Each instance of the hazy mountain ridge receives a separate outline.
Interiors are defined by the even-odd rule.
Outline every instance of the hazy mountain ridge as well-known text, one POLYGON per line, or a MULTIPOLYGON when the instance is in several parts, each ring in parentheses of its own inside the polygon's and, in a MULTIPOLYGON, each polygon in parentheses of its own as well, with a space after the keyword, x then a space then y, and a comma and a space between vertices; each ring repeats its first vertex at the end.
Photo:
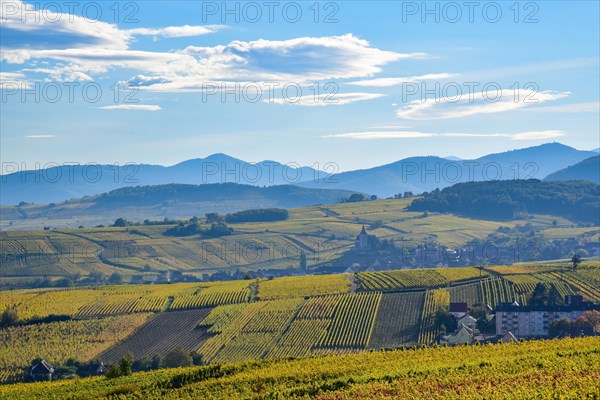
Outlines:
POLYGON ((174 184, 207 184, 229 182, 260 186, 289 184, 312 188, 347 190, 373 194, 384 197, 408 191, 416 193, 447 187, 459 182, 504 179, 542 179, 552 173, 598 154, 592 151, 582 151, 557 143, 548 144, 484 156, 474 160, 461 160, 434 156, 410 157, 389 164, 331 175, 309 167, 301 167, 295 163, 285 164, 266 160, 254 164, 223 154, 214 154, 208 157, 189 160, 168 167, 148 164, 59 166, 37 171, 18 172, 2 176, 2 190, 0 194, 0 204, 13 205, 22 202, 44 204, 108 192, 123 187, 174 184))
POLYGON ((247 209, 276 207, 285 208, 294 208, 312 205, 337 203, 355 193, 347 191, 303 188, 291 185, 280 185, 265 187, 227 183, 196 185, 176 184, 128 187, 117 189, 104 194, 43 205, 3 206, 1 210, 1 220, 6 223, 26 220, 30 225, 39 222, 40 227, 45 224, 72 225, 78 221, 86 225, 111 222, 120 217, 136 221, 147 219, 180 218, 188 218, 192 216, 201 216, 208 212, 229 213, 247 209))
POLYGON ((544 180, 553 181, 578 180, 584 180, 594 182, 600 185, 600 154, 586 159, 578 163, 561 170, 555 172, 547 176, 544 180))

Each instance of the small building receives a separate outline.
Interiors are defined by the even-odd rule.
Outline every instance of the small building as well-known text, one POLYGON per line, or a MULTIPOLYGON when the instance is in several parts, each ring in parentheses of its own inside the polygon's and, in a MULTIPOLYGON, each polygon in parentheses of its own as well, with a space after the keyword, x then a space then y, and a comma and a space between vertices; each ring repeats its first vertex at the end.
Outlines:
POLYGON ((459 319, 465 316, 468 312, 468 305, 467 303, 455 302, 451 302, 450 304, 449 313, 453 315, 455 318, 459 319))
POLYGON ((503 336, 510 331, 517 337, 546 337, 549 333, 549 326, 554 321, 564 318, 575 320, 583 315, 585 311, 595 310, 600 311, 600 306, 591 302, 580 302, 575 304, 551 306, 546 305, 540 306, 520 306, 516 303, 502 303, 496 310, 496 332, 497 336, 503 336))
POLYGON ((42 360, 31 367, 30 374, 33 381, 51 381, 53 373, 55 372, 55 368, 50 364, 44 360, 42 360))
POLYGON ((357 235, 354 248, 356 252, 363 253, 370 252, 376 250, 378 246, 378 240, 377 236, 367 234, 366 230, 364 225, 363 225, 360 233, 357 235))
POLYGON ((517 339, 511 331, 509 331, 500 339, 502 343, 508 343, 515 342, 515 344, 518 340, 517 339))
POLYGON ((475 334, 473 329, 471 329, 464 325, 460 325, 456 332, 449 335, 443 336, 440 343, 445 343, 451 346, 458 345, 471 344, 475 339, 475 334))
POLYGON ((476 329, 477 320, 473 317, 472 316, 467 314, 461 318, 457 321, 458 326, 463 325, 467 327, 472 330, 476 329))

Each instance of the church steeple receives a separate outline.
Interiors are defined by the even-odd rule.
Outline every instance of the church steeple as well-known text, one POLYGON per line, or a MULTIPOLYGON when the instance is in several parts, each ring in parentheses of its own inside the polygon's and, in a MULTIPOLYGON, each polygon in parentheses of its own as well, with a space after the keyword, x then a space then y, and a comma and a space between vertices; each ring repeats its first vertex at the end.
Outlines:
POLYGON ((362 229, 360 233, 362 235, 364 234, 365 235, 367 234, 365 228, 364 223, 362 226, 362 229))

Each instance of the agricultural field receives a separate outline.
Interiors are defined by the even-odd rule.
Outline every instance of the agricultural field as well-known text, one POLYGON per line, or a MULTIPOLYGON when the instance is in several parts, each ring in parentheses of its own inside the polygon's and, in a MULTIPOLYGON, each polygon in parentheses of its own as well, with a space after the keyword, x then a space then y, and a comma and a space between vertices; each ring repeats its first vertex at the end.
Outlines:
POLYGON ((392 271, 368 272, 362 272, 358 273, 358 285, 361 290, 377 290, 386 291, 402 289, 421 288, 428 288, 440 286, 445 286, 455 282, 465 281, 473 279, 477 279, 488 275, 476 268, 466 267, 462 268, 442 268, 420 269, 392 271))
POLYGON ((163 313, 153 318, 129 337, 122 337, 120 342, 98 356, 101 360, 111 364, 116 362, 124 355, 130 353, 137 359, 144 357, 151 357, 155 355, 163 356, 171 350, 178 348, 183 348, 189 351, 193 351, 200 347, 209 336, 205 329, 196 329, 202 320, 209 314, 210 309, 198 309, 163 313))
MULTIPOLYGON (((501 227, 514 227, 523 221, 487 221, 431 212, 426 215, 405 210, 413 199, 401 199, 348 203, 290 209, 288 220, 272 222, 232 223, 234 235, 215 238, 165 236, 164 232, 174 225, 146 225, 126 227, 106 227, 36 231, 0 231, 0 277, 13 279, 1 284, 25 285, 41 277, 55 279, 77 275, 86 276, 93 272, 109 275, 116 271, 128 281, 134 275, 151 277, 162 271, 178 271, 198 277, 219 272, 229 273, 255 271, 259 269, 281 269, 298 268, 300 253, 306 254, 308 269, 334 262, 352 248, 356 236, 365 224, 369 234, 391 241, 402 247, 410 247, 430 241, 456 248, 473 239, 482 239, 501 227)), ((578 228, 572 221, 548 216, 535 215, 526 221, 536 229, 536 233, 548 239, 575 238, 580 241, 593 242, 600 232, 595 228, 578 228)), ((409 266, 400 261, 391 267, 398 269, 409 266)), ((447 277, 451 282, 456 278, 447 277)))
POLYGON ((597 380, 600 373, 600 337, 584 338, 447 348, 436 348, 315 357, 300 360, 264 361, 155 371, 112 380, 101 378, 89 378, 73 381, 20 384, 0 387, 0 397, 7 400, 22 400, 36 398, 74 399, 79 398, 105 398, 118 395, 120 399, 155 398, 169 399, 196 398, 219 399, 262 399, 266 398, 317 399, 429 398, 433 399, 538 398, 592 399, 600 396, 597 380))
POLYGON ((435 323, 435 312, 441 309, 446 310, 451 301, 495 306, 502 302, 511 301, 527 304, 527 298, 537 283, 555 286, 562 297, 578 293, 591 300, 597 299, 600 292, 599 265, 582 265, 575 271, 565 266, 523 265, 507 267, 488 267, 483 272, 476 268, 432 269, 388 271, 366 273, 288 277, 269 279, 151 285, 129 285, 53 290, 36 289, 2 292, 0 308, 14 307, 22 320, 61 314, 77 318, 63 323, 31 325, 0 329, 3 341, 11 349, 4 352, 9 359, 24 358, 5 362, 0 368, 3 380, 15 379, 20 364, 41 355, 59 361, 73 354, 86 359, 97 357, 110 363, 131 352, 137 358, 164 354, 177 347, 198 352, 210 365, 266 358, 277 359, 360 352, 434 343, 440 333, 435 323), (128 329, 107 327, 121 318, 132 318, 128 329), (74 341, 68 350, 56 354, 47 350, 53 346, 63 349, 59 344, 74 341), (42 335, 51 335, 53 340, 42 341, 42 335), (104 339, 91 343, 94 334, 104 339))
MULTIPOLYGON (((33 359, 40 357, 45 359, 51 363, 63 363, 70 358, 75 358, 82 362, 86 362, 98 357, 101 353, 128 336, 147 321, 151 314, 132 314, 122 316, 99 319, 71 320, 39 324, 10 327, 0 330, 0 371, 19 371, 21 376, 24 368, 28 367, 33 359)), ((7 376, 3 380, 11 379, 7 376)))
POLYGON ((415 293, 387 293, 383 294, 381 300, 369 346, 374 349, 399 347, 403 345, 416 343, 420 320, 425 296, 422 291, 415 293))
POLYGON ((250 290, 248 281, 225 281, 210 283, 183 283, 171 285, 166 284, 158 285, 131 285, 105 286, 86 288, 62 289, 49 290, 45 289, 31 289, 15 291, 0 291, 0 309, 11 307, 16 308, 21 318, 28 319, 35 317, 45 317, 49 315, 65 315, 82 317, 116 315, 139 312, 158 312, 167 309, 178 309, 195 308, 249 301, 250 290))

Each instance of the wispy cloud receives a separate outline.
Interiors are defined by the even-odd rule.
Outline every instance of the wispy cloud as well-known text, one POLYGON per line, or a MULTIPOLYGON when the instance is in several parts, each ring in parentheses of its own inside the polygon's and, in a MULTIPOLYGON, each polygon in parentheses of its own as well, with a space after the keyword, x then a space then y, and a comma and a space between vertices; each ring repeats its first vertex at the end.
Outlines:
POLYGON ((99 109, 108 110, 128 110, 149 111, 160 111, 162 108, 158 105, 142 105, 124 104, 120 104, 122 105, 118 105, 106 106, 98 107, 99 109))
POLYGON ((513 133, 467 133, 459 132, 437 133, 414 131, 369 131, 357 132, 334 134, 322 136, 324 138, 334 138, 362 140, 385 139, 407 139, 420 138, 443 137, 462 137, 483 138, 504 137, 513 140, 534 140, 554 138, 564 136, 565 132, 558 130, 545 130, 543 131, 529 131, 513 133))
POLYGON ((26 138, 31 139, 44 139, 55 138, 56 136, 57 135, 43 134, 39 134, 35 135, 29 135, 25 136, 26 138))
POLYGON ((534 107, 535 105, 568 97, 570 93, 548 91, 538 92, 522 89, 518 91, 507 89, 502 89, 498 91, 475 92, 471 96, 465 95, 455 98, 447 97, 429 98, 411 101, 408 105, 396 110, 396 117, 412 120, 429 120, 458 118, 481 114, 499 113, 516 110, 527 107, 534 107))
POLYGON ((181 26, 173 26, 161 28, 140 28, 130 29, 125 32, 135 36, 140 35, 157 36, 169 38, 176 37, 191 37, 204 35, 214 33, 227 27, 223 25, 216 25, 196 26, 185 25, 181 26))
POLYGON ((357 81, 348 83, 351 85, 371 87, 385 87, 401 85, 401 84, 406 83, 418 82, 428 80, 443 80, 459 76, 459 74, 441 73, 437 74, 429 74, 417 76, 394 78, 381 78, 357 81))
POLYGON ((321 106, 344 105, 360 101, 370 100, 380 98, 385 96, 384 94, 366 93, 339 93, 341 94, 314 96, 310 95, 302 96, 295 98, 286 99, 284 98, 279 98, 263 101, 265 102, 277 104, 287 104, 303 106, 321 106))

